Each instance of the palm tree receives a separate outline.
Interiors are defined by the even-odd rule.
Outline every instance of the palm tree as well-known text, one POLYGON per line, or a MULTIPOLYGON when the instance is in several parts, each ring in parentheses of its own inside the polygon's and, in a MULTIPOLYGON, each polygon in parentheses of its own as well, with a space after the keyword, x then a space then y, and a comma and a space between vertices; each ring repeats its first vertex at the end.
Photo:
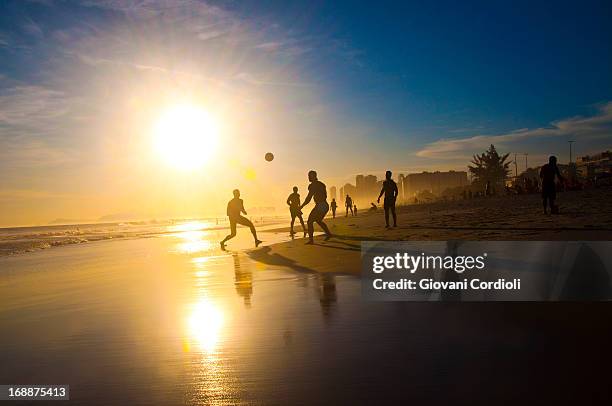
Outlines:
POLYGON ((480 155, 474 155, 470 165, 468 165, 468 169, 473 176, 473 183, 483 188, 489 181, 492 186, 495 185, 502 187, 504 186, 504 182, 510 173, 510 161, 507 161, 510 154, 507 154, 500 156, 493 145, 491 144, 489 149, 480 155))

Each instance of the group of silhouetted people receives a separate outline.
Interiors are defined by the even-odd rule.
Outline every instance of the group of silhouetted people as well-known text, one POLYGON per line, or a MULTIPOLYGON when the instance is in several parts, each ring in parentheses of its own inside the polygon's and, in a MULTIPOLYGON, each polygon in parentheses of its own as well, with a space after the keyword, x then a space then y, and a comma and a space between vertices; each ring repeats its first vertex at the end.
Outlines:
MULTIPOLYGON (((293 192, 288 196, 287 201, 291 217, 291 226, 290 230, 291 236, 295 235, 294 226, 296 218, 300 221, 304 235, 309 237, 307 244, 313 244, 314 223, 318 224, 325 233, 325 240, 331 239, 332 235, 324 219, 330 209, 330 205, 327 201, 327 193, 325 184, 318 180, 316 171, 312 170, 308 172, 309 183, 308 194, 303 203, 301 203, 297 185, 293 187, 293 192), (315 204, 309 215, 305 226, 301 210, 313 200, 315 204)), ((556 196, 555 177, 563 182, 565 180, 560 173, 555 156, 550 156, 548 164, 543 165, 540 171, 540 177, 542 181, 542 196, 544 213, 548 214, 548 206, 551 213, 558 213, 558 208, 555 204, 556 196)), ((237 189, 233 191, 234 198, 228 202, 227 213, 230 223, 230 233, 220 244, 223 249, 227 241, 236 236, 236 227, 238 223, 250 228, 256 247, 263 242, 258 239, 255 228, 251 221, 241 214, 247 214, 237 189)), ((389 220, 390 214, 393 221, 393 227, 397 227, 396 201, 398 194, 398 188, 396 182, 392 178, 392 172, 387 170, 377 202, 383 197, 386 229, 391 227, 389 220)), ((357 207, 348 193, 345 199, 346 217, 350 212, 354 217, 357 213, 357 207)), ((336 217, 337 204, 334 197, 331 202, 332 218, 336 217)), ((377 207, 372 203, 373 209, 377 207)))
MULTIPOLYGON (((290 209, 291 221, 290 233, 293 237, 295 233, 294 228, 295 218, 299 219, 304 233, 304 237, 309 236, 309 240, 306 244, 313 244, 314 225, 315 221, 324 231, 326 236, 327 241, 332 235, 328 227, 324 221, 324 219, 331 206, 327 202, 327 192, 325 184, 318 180, 316 171, 312 170, 308 174, 308 178, 310 182, 308 189, 309 192, 304 202, 300 204, 300 197, 297 186, 293 186, 293 193, 288 196, 287 203, 290 209), (305 227, 302 215, 302 208, 308 204, 313 199, 316 205, 311 211, 307 220, 307 228, 305 227)), ((337 205, 334 198, 332 201, 331 208, 334 218, 337 205)))
MULTIPOLYGON (((295 235, 294 226, 296 218, 301 222, 304 237, 309 236, 307 244, 314 244, 314 223, 318 224, 325 233, 325 241, 333 236, 324 219, 330 209, 330 205, 327 201, 327 192, 326 185, 318 179, 316 171, 312 170, 308 172, 309 183, 308 194, 302 204, 300 200, 300 196, 297 185, 293 187, 293 191, 288 197, 286 202, 289 207, 291 218, 291 226, 290 230, 291 236, 295 235), (306 225, 304 223, 302 209, 314 199, 315 205, 309 214, 306 225)), ((243 202, 240 198, 240 190, 233 190, 234 198, 228 202, 227 213, 230 223, 230 233, 220 243, 223 250, 227 241, 235 237, 237 224, 241 224, 250 228, 257 248, 262 241, 258 239, 256 230, 252 222, 241 214, 247 214, 243 202)), ((387 171, 385 180, 381 191, 378 200, 384 195, 384 203, 386 226, 389 227, 389 213, 392 214, 394 227, 398 226, 395 208, 395 204, 398 193, 397 185, 391 178, 391 171, 387 171)), ((353 202, 351 197, 347 195, 345 200, 346 214, 350 211, 352 215, 357 215, 357 207, 353 202)), ((335 219, 337 204, 334 197, 331 203, 332 215, 335 219)))
MULTIPOLYGON (((304 232, 305 237, 307 233, 309 237, 307 244, 314 244, 314 224, 316 222, 324 230, 327 240, 333 235, 324 221, 324 218, 331 207, 327 202, 327 192, 325 184, 318 180, 316 171, 312 170, 308 172, 308 178, 310 182, 308 189, 309 193, 303 203, 300 204, 300 196, 296 185, 293 189, 293 193, 287 198, 287 204, 289 205, 291 217, 291 235, 295 234, 293 228, 296 218, 300 219, 304 232), (302 214, 302 209, 314 199, 315 205, 308 216, 307 223, 307 230, 304 226, 302 214)), ((222 249, 225 249, 225 243, 236 236, 236 225, 241 224, 249 227, 253 236, 256 248, 262 242, 257 238, 257 234, 254 226, 251 221, 241 215, 242 213, 246 215, 242 199, 240 199, 240 193, 238 189, 234 190, 234 198, 228 203, 227 212, 230 222, 230 234, 223 239, 220 243, 222 249)), ((335 200, 333 211, 335 212, 335 200)))

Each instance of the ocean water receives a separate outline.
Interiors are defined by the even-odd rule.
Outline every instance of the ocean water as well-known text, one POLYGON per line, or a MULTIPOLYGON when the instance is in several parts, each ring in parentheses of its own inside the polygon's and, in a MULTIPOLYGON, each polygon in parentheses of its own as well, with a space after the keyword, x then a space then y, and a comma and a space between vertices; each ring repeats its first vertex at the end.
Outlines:
MULTIPOLYGON (((218 242, 228 231, 194 222, 165 226, 150 238, 105 239, 0 257, 0 384, 70 384, 71 404, 122 405, 347 404, 411 403, 415 404, 464 403, 495 404, 574 401, 578 403, 602 403, 610 393, 606 371, 612 360, 610 319, 612 308, 608 303, 454 303, 364 302, 358 277, 298 272, 258 261, 266 247, 255 256, 248 229, 240 228, 225 252, 219 249, 218 242)), ((261 232, 265 244, 287 240, 286 234, 261 232)))
MULTIPOLYGON (((187 220, 147 221, 89 224, 56 225, 8 228, 0 228, 0 257, 5 256, 26 253, 49 248, 107 240, 131 238, 144 238, 157 236, 165 234, 169 234, 186 229, 193 230, 203 230, 224 229, 228 228, 228 222, 226 218, 187 220)), ((281 223, 281 219, 273 217, 258 217, 251 220, 258 226, 281 223)))

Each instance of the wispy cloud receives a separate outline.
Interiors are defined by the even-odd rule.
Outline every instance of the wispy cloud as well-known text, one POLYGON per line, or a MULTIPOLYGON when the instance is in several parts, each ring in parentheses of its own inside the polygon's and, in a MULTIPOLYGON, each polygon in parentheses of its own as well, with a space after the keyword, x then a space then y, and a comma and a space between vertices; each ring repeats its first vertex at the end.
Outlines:
POLYGON ((197 34, 197 38, 202 41, 205 41, 217 38, 227 34, 227 31, 215 30, 214 28, 213 30, 207 31, 201 31, 197 34))
POLYGON ((267 41, 256 44, 253 48, 268 53, 272 53, 287 57, 297 57, 305 54, 313 50, 312 46, 308 44, 306 40, 300 40, 296 38, 287 38, 282 40, 267 41))
POLYGON ((585 117, 572 117, 550 123, 550 126, 532 129, 524 128, 503 134, 491 135, 475 135, 465 138, 439 140, 427 145, 415 154, 419 157, 442 160, 468 159, 475 153, 480 152, 490 144, 494 144, 499 148, 514 151, 524 149, 524 145, 529 144, 535 149, 551 149, 551 143, 559 143, 560 138, 572 138, 582 143, 587 143, 604 139, 610 140, 610 147, 612 147, 612 101, 600 106, 596 115, 585 117))
POLYGON ((75 161, 75 154, 69 150, 57 146, 53 146, 48 142, 42 139, 32 138, 24 135, 10 138, 0 138, 0 170, 5 173, 18 173, 24 170, 30 171, 37 168, 50 168, 69 163, 75 161))
POLYGON ((274 41, 276 42, 266 42, 259 44, 258 44, 253 48, 257 49, 260 49, 265 51, 274 52, 279 50, 283 46, 283 42, 274 41))
POLYGON ((301 87, 309 87, 313 86, 312 84, 300 82, 286 82, 270 80, 264 80, 256 78, 253 74, 246 72, 241 72, 234 76, 237 79, 245 83, 258 86, 265 86, 263 85, 272 86, 278 86, 301 87))
POLYGON ((23 31, 27 34, 35 37, 40 38, 44 37, 44 33, 43 30, 40 25, 33 20, 29 18, 28 18, 24 24, 22 26, 23 31))
POLYGON ((43 120, 57 118, 66 114, 70 109, 72 102, 64 92, 37 85, 24 85, 5 89, 0 95, 0 125, 11 126, 19 126, 30 127, 32 123, 43 120))
MULTIPOLYGON (((181 27, 185 29, 191 29, 199 27, 203 29, 211 22, 226 22, 235 21, 231 14, 221 8, 199 0, 84 0, 80 4, 86 7, 92 7, 117 11, 127 14, 132 18, 143 19, 149 19, 153 17, 158 17, 167 22, 188 22, 188 24, 181 27)), ((198 34, 201 31, 196 30, 198 34)))
POLYGON ((25 45, 20 41, 16 40, 9 35, 5 33, 0 32, 0 49, 2 48, 6 49, 10 51, 17 51, 19 50, 24 51, 29 49, 29 47, 25 45))
POLYGON ((22 169, 30 170, 39 167, 55 166, 71 161, 74 155, 54 141, 66 128, 66 121, 78 103, 77 98, 67 96, 64 92, 41 86, 17 86, 4 90, 0 95, 0 137, 0 165, 5 173, 22 169))

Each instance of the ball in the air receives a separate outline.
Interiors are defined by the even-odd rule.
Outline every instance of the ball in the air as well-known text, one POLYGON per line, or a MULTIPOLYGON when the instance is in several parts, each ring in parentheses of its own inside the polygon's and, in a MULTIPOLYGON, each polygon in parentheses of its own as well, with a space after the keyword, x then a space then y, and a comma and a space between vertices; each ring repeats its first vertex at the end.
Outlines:
POLYGON ((269 152, 265 154, 265 159, 266 161, 270 162, 274 159, 274 155, 270 152, 269 152))

